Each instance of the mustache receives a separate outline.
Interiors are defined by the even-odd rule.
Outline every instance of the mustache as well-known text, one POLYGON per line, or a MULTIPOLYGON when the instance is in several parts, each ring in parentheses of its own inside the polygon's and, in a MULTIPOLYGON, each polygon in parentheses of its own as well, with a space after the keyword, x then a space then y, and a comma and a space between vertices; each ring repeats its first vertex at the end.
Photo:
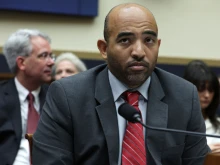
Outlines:
POLYGON ((149 63, 143 60, 139 61, 136 60, 132 61, 131 61, 127 63, 127 67, 138 66, 140 66, 149 67, 149 63))

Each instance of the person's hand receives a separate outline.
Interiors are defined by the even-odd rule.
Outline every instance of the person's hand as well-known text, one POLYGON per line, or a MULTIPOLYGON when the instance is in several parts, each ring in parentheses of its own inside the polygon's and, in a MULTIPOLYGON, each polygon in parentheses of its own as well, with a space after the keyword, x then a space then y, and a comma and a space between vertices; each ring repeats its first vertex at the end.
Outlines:
POLYGON ((212 144, 209 144, 210 150, 211 148, 212 153, 215 153, 220 152, 220 143, 216 143, 212 144))

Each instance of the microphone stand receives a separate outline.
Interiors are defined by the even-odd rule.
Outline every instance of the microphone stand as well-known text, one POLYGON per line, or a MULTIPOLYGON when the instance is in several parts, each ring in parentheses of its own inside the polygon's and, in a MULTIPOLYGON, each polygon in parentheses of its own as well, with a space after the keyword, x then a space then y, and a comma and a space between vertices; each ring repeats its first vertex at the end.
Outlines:
POLYGON ((123 103, 119 108, 119 114, 127 120, 134 123, 139 123, 143 126, 148 129, 160 131, 167 132, 182 133, 187 135, 198 136, 204 136, 216 138, 220 138, 220 135, 207 134, 198 132, 187 131, 174 129, 164 128, 155 127, 147 125, 142 122, 140 113, 132 106, 126 103, 123 103))
POLYGON ((189 135, 196 136, 205 136, 217 138, 220 138, 220 137, 219 135, 207 134, 197 132, 187 131, 172 129, 165 128, 161 128, 150 126, 147 125, 143 123, 139 117, 136 117, 135 120, 137 120, 135 121, 139 123, 146 128, 153 130, 156 130, 166 132, 182 133, 189 135))

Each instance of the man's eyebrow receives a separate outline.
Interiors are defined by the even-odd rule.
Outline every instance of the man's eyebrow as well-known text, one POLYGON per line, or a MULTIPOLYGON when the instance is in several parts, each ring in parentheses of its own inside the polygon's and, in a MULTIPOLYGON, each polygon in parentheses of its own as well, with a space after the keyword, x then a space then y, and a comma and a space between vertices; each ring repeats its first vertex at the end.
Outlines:
POLYGON ((157 37, 157 33, 153 31, 144 31, 143 34, 153 35, 153 36, 157 37))
POLYGON ((117 39, 125 36, 134 36, 134 34, 130 32, 122 32, 117 35, 117 39))
POLYGON ((37 56, 40 56, 44 54, 51 55, 53 55, 53 52, 51 52, 45 51, 41 53, 37 56))

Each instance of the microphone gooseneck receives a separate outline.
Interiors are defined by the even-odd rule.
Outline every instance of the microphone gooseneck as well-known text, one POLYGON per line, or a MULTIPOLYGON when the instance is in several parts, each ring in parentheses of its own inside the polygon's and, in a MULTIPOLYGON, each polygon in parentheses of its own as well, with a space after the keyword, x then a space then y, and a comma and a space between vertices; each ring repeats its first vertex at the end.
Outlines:
POLYGON ((158 131, 170 132, 179 133, 183 133, 188 135, 197 136, 206 136, 211 137, 220 138, 220 136, 218 135, 207 134, 198 132, 194 132, 181 130, 173 129, 164 128, 154 127, 144 124, 141 119, 141 114, 132 106, 127 103, 124 103, 120 105, 118 111, 120 115, 130 122, 135 123, 137 122, 144 126, 145 128, 158 131))

